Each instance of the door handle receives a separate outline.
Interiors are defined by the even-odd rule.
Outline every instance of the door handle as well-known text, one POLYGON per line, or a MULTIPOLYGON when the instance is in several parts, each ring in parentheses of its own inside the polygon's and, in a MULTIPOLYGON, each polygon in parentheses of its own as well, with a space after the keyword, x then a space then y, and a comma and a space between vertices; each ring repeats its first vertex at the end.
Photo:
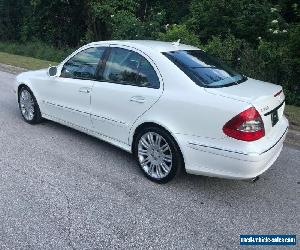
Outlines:
POLYGON ((143 103, 147 100, 142 96, 134 96, 132 97, 131 97, 130 101, 132 102, 143 103))
POLYGON ((88 88, 82 87, 84 88, 80 88, 79 91, 81 93, 87 93, 87 94, 91 92, 91 90, 92 89, 88 88))

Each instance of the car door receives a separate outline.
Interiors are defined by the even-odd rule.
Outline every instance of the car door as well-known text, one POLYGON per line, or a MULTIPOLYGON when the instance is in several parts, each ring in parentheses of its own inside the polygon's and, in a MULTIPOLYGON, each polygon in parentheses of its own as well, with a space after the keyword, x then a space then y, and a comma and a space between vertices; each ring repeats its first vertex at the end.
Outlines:
POLYGON ((44 102, 46 114, 60 120, 66 121, 74 125, 89 129, 91 128, 90 109, 91 92, 96 78, 96 73, 98 68, 98 64, 104 52, 105 47, 90 47, 80 51, 68 60, 62 67, 61 72, 59 77, 51 77, 46 90, 47 92, 42 95, 46 97, 44 102))
POLYGON ((91 98, 91 117, 94 130, 103 135, 121 142, 128 144, 129 131, 136 120, 145 112, 158 100, 162 93, 163 89, 161 78, 158 70, 153 62, 148 56, 139 52, 132 48, 116 46, 110 46, 109 52, 105 61, 101 68, 98 82, 95 82, 91 98))

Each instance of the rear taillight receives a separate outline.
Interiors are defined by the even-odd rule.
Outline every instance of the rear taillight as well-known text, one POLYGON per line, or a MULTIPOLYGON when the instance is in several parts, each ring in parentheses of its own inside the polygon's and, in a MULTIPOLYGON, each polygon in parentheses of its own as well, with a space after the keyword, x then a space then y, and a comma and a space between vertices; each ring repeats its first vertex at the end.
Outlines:
POLYGON ((265 134, 264 126, 263 121, 260 115, 257 110, 253 107, 250 108, 242 112, 233 118, 225 124, 223 128, 223 132, 228 136, 239 140, 246 141, 254 141, 259 139, 263 137, 265 134))

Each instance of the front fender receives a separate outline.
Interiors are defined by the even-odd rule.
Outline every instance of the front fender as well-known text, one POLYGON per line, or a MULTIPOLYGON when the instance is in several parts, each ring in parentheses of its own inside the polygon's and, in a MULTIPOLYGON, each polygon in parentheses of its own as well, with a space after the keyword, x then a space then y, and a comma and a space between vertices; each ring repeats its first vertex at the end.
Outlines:
POLYGON ((31 89, 33 92, 32 87, 32 85, 30 81, 26 76, 26 72, 24 73, 22 73, 16 76, 13 88, 13 90, 16 95, 18 101, 19 101, 18 99, 18 95, 20 87, 20 86, 24 85, 31 89))
POLYGON ((38 103, 39 103, 39 87, 41 79, 46 76, 47 69, 43 69, 41 70, 24 72, 16 76, 16 82, 15 80, 14 90, 17 96, 18 96, 18 91, 21 85, 25 85, 26 86, 31 90, 35 97, 38 103))

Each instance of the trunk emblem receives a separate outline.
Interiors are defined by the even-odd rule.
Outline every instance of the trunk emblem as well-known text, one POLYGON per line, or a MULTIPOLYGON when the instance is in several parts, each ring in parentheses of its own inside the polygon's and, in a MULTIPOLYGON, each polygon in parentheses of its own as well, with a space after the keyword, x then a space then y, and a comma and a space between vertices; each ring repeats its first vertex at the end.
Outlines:
POLYGON ((263 107, 261 110, 262 113, 268 110, 269 110, 269 106, 265 106, 267 107, 263 107))

